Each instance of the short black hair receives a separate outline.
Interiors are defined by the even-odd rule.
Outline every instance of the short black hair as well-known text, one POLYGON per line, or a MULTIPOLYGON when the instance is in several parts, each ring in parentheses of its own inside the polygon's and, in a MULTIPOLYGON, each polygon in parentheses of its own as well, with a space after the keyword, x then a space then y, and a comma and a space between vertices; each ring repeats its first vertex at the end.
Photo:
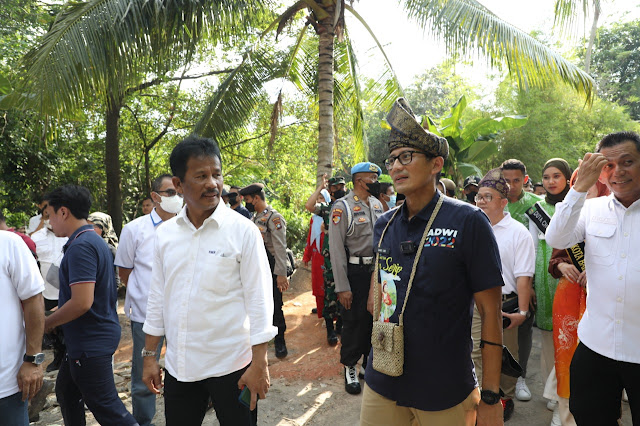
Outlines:
POLYGON ((596 146, 596 152, 600 152, 604 148, 608 148, 629 141, 634 143, 637 151, 640 153, 640 136, 638 133, 631 131, 623 131, 621 132, 617 132, 606 135, 602 140, 600 140, 596 146))
POLYGON ((262 200, 264 201, 266 196, 265 197, 265 193, 264 189, 261 189, 261 190, 255 193, 249 195, 257 196, 262 200))
POLYGON ((381 194, 386 194, 387 191, 389 187, 392 187, 392 184, 387 182, 381 182, 380 184, 380 188, 381 194))
POLYGON ((526 167, 522 161, 515 159, 508 159, 503 162, 501 166, 501 170, 520 170, 523 174, 523 176, 526 176, 526 167))
POLYGON ((221 155, 219 147, 215 140, 192 135, 183 140, 175 146, 170 156, 170 167, 173 174, 183 182, 187 169, 187 164, 190 158, 195 157, 217 157, 222 165, 221 155))
MULTIPOLYGON (((163 180, 167 178, 171 180, 172 179, 172 175, 168 174, 162 174, 154 179, 152 182, 151 187, 152 192, 158 192, 160 189, 162 185, 163 180)), ((146 197, 149 198, 150 200, 150 197, 146 197)))
POLYGON ((153 200, 150 196, 146 196, 146 197, 142 199, 142 203, 143 202, 147 200, 149 200, 153 202, 153 200))
MULTIPOLYGON (((230 188, 231 189, 233 190, 234 189, 238 190, 234 192, 237 192, 239 193, 239 190, 243 188, 240 187, 235 185, 231 185, 230 188)), ((233 192, 235 191, 230 191, 233 192)))
POLYGON ((543 184, 541 182, 537 182, 533 184, 533 188, 535 189, 537 187, 543 187, 543 184))
POLYGON ((76 185, 69 184, 57 188, 45 195, 44 198, 56 213, 63 206, 69 209, 70 213, 77 219, 87 219, 88 217, 92 202, 91 199, 91 195, 88 189, 84 187, 76 185))

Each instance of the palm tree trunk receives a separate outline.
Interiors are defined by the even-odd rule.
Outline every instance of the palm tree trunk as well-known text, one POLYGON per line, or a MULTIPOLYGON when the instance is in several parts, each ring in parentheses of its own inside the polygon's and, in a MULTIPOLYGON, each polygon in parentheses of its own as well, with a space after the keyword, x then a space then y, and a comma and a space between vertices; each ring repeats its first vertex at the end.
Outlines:
POLYGON ((318 77, 319 115, 319 138, 318 143, 317 182, 321 182, 322 176, 325 172, 330 178, 332 171, 334 138, 333 127, 333 100, 334 78, 333 72, 334 64, 334 43, 333 10, 327 10, 332 16, 319 23, 319 54, 318 77))
POLYGON ((113 225, 117 234, 120 235, 123 215, 122 208, 121 183, 119 156, 119 123, 120 117, 121 101, 112 99, 107 103, 106 120, 105 159, 107 202, 107 213, 112 217, 113 225))
POLYGON ((584 68, 586 73, 590 73, 590 65, 593 47, 596 35, 597 29, 597 25, 600 14, 600 8, 596 6, 596 10, 594 12, 594 16, 591 29, 588 46, 585 56, 585 61, 584 68))

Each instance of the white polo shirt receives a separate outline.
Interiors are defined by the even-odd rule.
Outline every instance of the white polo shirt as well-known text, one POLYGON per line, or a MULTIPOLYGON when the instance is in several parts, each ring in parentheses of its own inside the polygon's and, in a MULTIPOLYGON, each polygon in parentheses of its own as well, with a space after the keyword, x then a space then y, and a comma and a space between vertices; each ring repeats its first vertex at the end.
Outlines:
POLYGON ((128 269, 132 269, 128 279, 125 303, 125 315, 134 322, 144 323, 147 310, 147 302, 151 279, 156 228, 161 224, 162 220, 154 208, 150 214, 139 217, 125 225, 122 230, 114 262, 117 267, 128 269))
POLYGON ((522 276, 533 277, 535 270, 535 251, 532 237, 528 229, 521 223, 512 218, 509 212, 504 212, 504 218, 492 227, 499 249, 502 266, 502 276, 505 285, 502 288, 502 294, 509 294, 513 292, 517 293, 517 278, 522 276))
POLYGON ((43 228, 32 234, 31 238, 36 245, 36 251, 40 264, 40 268, 45 284, 45 288, 43 294, 44 298, 50 300, 58 300, 59 289, 50 284, 46 279, 49 270, 52 264, 58 261, 58 267, 63 255, 62 249, 68 240, 68 237, 56 237, 54 233, 46 227, 43 228))
POLYGON ((0 399, 18 393, 17 375, 22 363, 26 348, 26 338, 24 324, 24 316, 21 301, 28 299, 44 291, 44 284, 34 257, 22 239, 16 234, 6 231, 0 231, 0 343, 1 347, 0 362, 0 399))
POLYGON ((585 261, 587 281, 587 298, 586 309, 578 327, 578 337, 589 348, 599 354, 614 360, 640 364, 640 199, 626 208, 612 195, 586 200, 586 193, 580 193, 571 188, 563 202, 556 205, 556 211, 546 232, 546 242, 554 248, 567 248, 585 240, 585 261))
POLYGON ((157 231, 151 285, 143 331, 149 335, 166 336, 167 348, 165 362, 166 370, 179 381, 190 382, 226 375, 239 370, 249 364, 252 358, 251 346, 270 341, 277 333, 277 328, 273 326, 273 286, 271 273, 262 237, 259 230, 250 220, 220 203, 198 230, 186 216, 187 206, 174 218, 161 225, 157 231))

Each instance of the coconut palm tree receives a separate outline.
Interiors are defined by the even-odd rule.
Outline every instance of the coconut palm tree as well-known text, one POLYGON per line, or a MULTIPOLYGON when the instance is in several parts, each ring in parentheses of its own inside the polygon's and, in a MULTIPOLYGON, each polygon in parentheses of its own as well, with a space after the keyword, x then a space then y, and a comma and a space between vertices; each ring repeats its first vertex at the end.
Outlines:
POLYGON ((592 18, 591 25, 584 62, 584 71, 590 73, 590 62, 598 26, 598 21, 601 14, 601 4, 600 0, 556 0, 555 5, 555 17, 554 26, 560 27, 561 31, 566 31, 570 33, 574 32, 577 23, 577 19, 582 16, 585 21, 592 13, 592 18))
MULTIPOLYGON (((265 16, 265 8, 274 5, 256 0, 156 0, 91 0, 70 3, 35 49, 25 57, 26 74, 30 84, 24 89, 42 112, 58 115, 70 114, 81 108, 84 101, 99 98, 106 104, 107 137, 105 143, 105 161, 107 169, 108 209, 119 229, 122 215, 121 210, 117 131, 119 114, 126 88, 139 83, 149 72, 161 75, 173 66, 189 61, 197 43, 205 39, 223 43, 240 40, 240 35, 251 31, 265 16)), ((402 91, 386 57, 377 86, 363 86, 360 82, 355 54, 344 20, 345 12, 350 13, 367 28, 374 39, 373 32, 350 3, 343 0, 299 0, 279 15, 261 35, 263 41, 273 30, 277 36, 291 23, 302 21, 282 74, 300 87, 313 88, 317 97, 319 114, 318 177, 331 171, 333 163, 334 129, 333 119, 337 110, 355 109, 354 134, 360 157, 364 157, 361 104, 367 89, 374 103, 386 110, 402 91), (315 52, 309 47, 317 45, 315 52)), ((441 39, 451 53, 464 56, 479 53, 485 56, 491 66, 505 63, 522 88, 541 86, 550 81, 562 80, 590 99, 593 82, 588 75, 553 51, 506 22, 475 0, 397 0, 398 4, 429 33, 441 39)), ((234 126, 244 125, 264 80, 279 76, 279 71, 266 54, 268 50, 257 44, 246 51, 240 64, 222 83, 194 129, 199 134, 227 135, 234 126)))

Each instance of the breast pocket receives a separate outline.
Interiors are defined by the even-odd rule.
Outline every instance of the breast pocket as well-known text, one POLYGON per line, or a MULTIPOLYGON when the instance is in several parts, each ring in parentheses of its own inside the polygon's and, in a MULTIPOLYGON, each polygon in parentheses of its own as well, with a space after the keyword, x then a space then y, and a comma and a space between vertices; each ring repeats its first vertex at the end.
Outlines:
POLYGON ((216 256, 209 256, 205 261, 202 270, 202 275, 200 279, 200 286, 203 291, 222 296, 226 295, 231 287, 235 284, 234 281, 239 278, 239 263, 235 258, 216 256))
POLYGON ((586 253, 595 264, 604 265, 610 265, 613 263, 616 251, 616 224, 602 223, 596 222, 592 222, 587 225, 586 232, 587 236, 585 248, 586 253))

